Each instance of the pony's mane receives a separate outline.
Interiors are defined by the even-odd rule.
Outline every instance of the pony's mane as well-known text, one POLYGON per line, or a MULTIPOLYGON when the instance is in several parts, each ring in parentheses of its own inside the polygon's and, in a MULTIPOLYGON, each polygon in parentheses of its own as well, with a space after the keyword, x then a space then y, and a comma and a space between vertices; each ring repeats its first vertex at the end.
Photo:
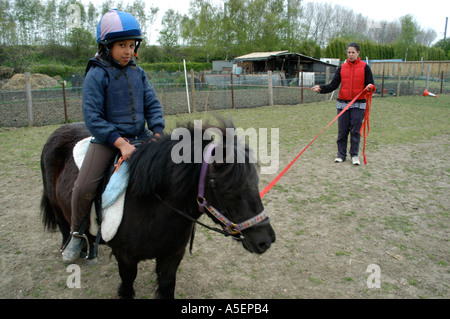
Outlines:
MULTIPOLYGON (((200 175, 201 163, 193 163, 194 155, 191 154, 192 163, 174 163, 171 157, 172 149, 180 140, 172 140, 169 133, 157 141, 144 144, 138 148, 129 161, 130 173, 130 182, 129 186, 131 191, 141 197, 146 197, 154 193, 163 196, 179 197, 180 196, 191 196, 195 199, 197 194, 198 180, 200 175)), ((234 155, 234 159, 232 163, 228 163, 225 161, 218 163, 212 163, 216 179, 221 181, 221 187, 224 192, 236 191, 240 187, 248 187, 248 175, 255 171, 254 164, 250 163, 250 151, 247 145, 233 135, 234 155), (237 163, 238 152, 243 150, 245 153, 245 163, 237 163)), ((227 137, 227 128, 234 128, 233 122, 229 121, 221 120, 221 125, 202 124, 202 135, 209 128, 219 129, 225 141, 227 137)), ((182 127, 189 131, 191 138, 191 152, 194 153, 194 131, 200 129, 191 122, 184 125, 179 125, 178 128, 182 127)), ((210 139, 202 140, 202 150, 212 141, 210 139)), ((223 143, 218 147, 223 147, 223 143)))

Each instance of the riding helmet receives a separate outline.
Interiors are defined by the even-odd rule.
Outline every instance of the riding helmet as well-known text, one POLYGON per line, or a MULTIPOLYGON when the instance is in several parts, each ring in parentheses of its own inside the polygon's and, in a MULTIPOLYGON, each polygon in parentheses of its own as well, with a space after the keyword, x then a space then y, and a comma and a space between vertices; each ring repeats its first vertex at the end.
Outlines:
POLYGON ((97 26, 97 43, 102 44, 106 46, 120 40, 126 40, 133 39, 138 41, 142 41, 143 37, 139 24, 135 17, 129 13, 120 11, 113 9, 103 15, 97 26))

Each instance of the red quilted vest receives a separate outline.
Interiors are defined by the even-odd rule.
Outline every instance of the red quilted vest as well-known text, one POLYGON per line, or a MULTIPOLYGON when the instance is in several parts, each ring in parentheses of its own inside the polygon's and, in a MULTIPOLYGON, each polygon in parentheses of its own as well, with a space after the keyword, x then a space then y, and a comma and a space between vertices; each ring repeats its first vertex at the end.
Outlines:
MULTIPOLYGON (((365 69, 366 63, 359 58, 353 63, 348 61, 342 65, 340 74, 341 76, 341 86, 339 94, 339 99, 344 100, 351 100, 355 97, 362 91, 365 89, 365 69)), ((364 93, 357 99, 360 100, 366 99, 366 94, 364 93)))

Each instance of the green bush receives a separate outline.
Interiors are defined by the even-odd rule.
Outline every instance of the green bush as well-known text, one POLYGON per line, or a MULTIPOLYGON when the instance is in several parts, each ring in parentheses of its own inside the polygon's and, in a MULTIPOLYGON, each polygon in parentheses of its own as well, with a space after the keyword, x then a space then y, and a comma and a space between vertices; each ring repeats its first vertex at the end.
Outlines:
MULTIPOLYGON (((164 71, 173 72, 184 71, 184 66, 183 62, 167 62, 163 63, 138 63, 146 72, 152 71, 164 71)), ((198 71, 211 70, 212 68, 212 63, 190 62, 186 62, 186 69, 188 70, 193 69, 198 72, 198 71)))
POLYGON ((34 73, 39 73, 48 75, 52 77, 60 75, 63 79, 71 75, 76 74, 84 73, 84 67, 74 67, 66 65, 50 64, 46 65, 32 65, 31 68, 31 72, 34 73))
POLYGON ((4 45, 0 45, 0 65, 10 67, 14 69, 14 73, 22 73, 29 70, 29 66, 35 61, 38 55, 39 47, 35 45, 9 45, 11 46, 4 45))

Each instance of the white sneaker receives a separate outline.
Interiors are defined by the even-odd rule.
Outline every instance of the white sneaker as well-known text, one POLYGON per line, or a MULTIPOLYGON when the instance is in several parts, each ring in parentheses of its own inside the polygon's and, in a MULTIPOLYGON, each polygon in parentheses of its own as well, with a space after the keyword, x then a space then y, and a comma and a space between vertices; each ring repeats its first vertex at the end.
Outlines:
POLYGON ((352 157, 352 164, 355 165, 360 165, 360 161, 358 157, 359 156, 354 156, 356 157, 352 157))
POLYGON ((337 157, 335 160, 335 163, 342 163, 344 160, 341 158, 337 157))

